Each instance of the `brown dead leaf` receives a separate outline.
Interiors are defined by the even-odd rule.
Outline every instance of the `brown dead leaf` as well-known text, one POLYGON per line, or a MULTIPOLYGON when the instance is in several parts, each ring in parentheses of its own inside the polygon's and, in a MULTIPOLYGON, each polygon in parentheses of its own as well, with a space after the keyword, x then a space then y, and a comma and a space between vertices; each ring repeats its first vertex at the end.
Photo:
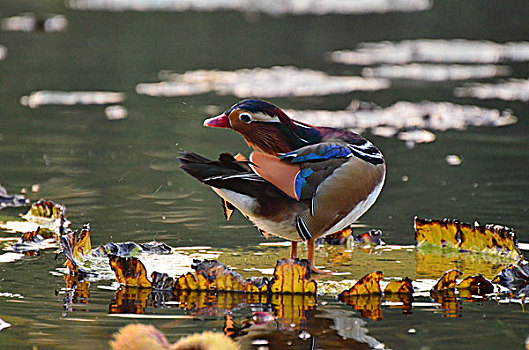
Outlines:
POLYGON ((463 274, 460 271, 453 269, 444 273, 443 275, 437 282, 431 290, 436 291, 448 289, 454 289, 456 285, 456 279, 463 274))
POLYGON ((413 291, 412 280, 407 277, 405 278, 404 278, 400 281, 391 281, 386 287, 384 291, 384 294, 413 294, 413 291))
POLYGON ((308 261, 304 259, 300 260, 294 259, 282 259, 277 262, 274 270, 274 274, 270 282, 270 291, 273 293, 288 293, 311 294, 316 294, 317 286, 315 281, 310 279, 310 271, 308 261))
POLYGON ((460 296, 464 297, 468 294, 469 296, 476 295, 484 296, 484 295, 492 293, 494 289, 493 284, 481 275, 481 274, 474 276, 469 276, 459 283, 456 287, 459 290, 460 296))
POLYGON ((477 222, 473 227, 469 224, 454 220, 445 219, 441 220, 430 220, 420 219, 415 217, 415 235, 416 245, 419 246, 426 244, 444 248, 453 248, 465 251, 470 251, 497 255, 518 260, 522 257, 521 253, 518 247, 517 236, 514 230, 510 228, 498 225, 486 224, 488 225, 479 225, 477 222))
POLYGON ((347 241, 352 235, 353 231, 351 227, 350 226, 334 233, 328 235, 324 237, 325 242, 331 245, 344 245, 347 241))
POLYGON ((381 271, 376 271, 370 273, 363 277, 352 287, 348 290, 342 292, 339 296, 340 300, 347 297, 355 295, 361 295, 382 294, 379 282, 382 280, 383 275, 381 271))
POLYGON ((132 257, 128 257, 110 256, 109 258, 111 267, 115 274, 117 279, 120 284, 128 287, 147 288, 152 288, 151 280, 150 282, 146 275, 146 271, 145 267, 139 259, 132 257))

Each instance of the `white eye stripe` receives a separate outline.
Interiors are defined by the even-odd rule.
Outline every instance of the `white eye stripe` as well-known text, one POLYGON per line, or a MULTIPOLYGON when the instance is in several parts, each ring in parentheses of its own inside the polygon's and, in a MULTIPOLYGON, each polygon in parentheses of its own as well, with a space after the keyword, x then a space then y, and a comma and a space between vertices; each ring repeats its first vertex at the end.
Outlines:
POLYGON ((274 123, 280 123, 280 121, 278 117, 276 116, 272 116, 262 113, 253 113, 252 120, 253 118, 253 121, 263 122, 274 123))

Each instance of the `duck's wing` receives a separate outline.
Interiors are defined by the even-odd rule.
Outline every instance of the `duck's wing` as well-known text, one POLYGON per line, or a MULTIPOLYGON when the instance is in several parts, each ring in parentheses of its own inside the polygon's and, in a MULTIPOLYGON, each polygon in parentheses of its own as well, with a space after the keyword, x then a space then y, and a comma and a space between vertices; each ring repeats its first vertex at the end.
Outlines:
POLYGON ((383 158, 379 151, 367 142, 367 146, 349 144, 344 142, 326 142, 304 147, 294 151, 282 154, 277 158, 255 152, 250 159, 252 163, 251 167, 261 176, 298 201, 310 200, 310 209, 300 213, 298 220, 298 230, 302 239, 309 239, 315 236, 319 236, 343 222, 351 223, 367 210, 374 200, 368 200, 370 194, 377 191, 377 187, 383 182, 385 174, 385 167, 383 158))

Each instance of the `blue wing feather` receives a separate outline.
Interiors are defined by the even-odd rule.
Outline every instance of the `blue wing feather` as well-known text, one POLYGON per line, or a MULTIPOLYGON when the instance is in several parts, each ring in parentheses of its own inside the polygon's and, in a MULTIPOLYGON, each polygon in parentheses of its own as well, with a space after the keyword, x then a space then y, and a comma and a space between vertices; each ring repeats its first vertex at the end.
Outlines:
POLYGON ((282 154, 278 157, 281 159, 288 160, 293 164, 311 161, 327 160, 327 159, 348 157, 353 153, 348 147, 338 144, 323 144, 318 147, 311 147, 309 153, 303 153, 298 150, 282 154))

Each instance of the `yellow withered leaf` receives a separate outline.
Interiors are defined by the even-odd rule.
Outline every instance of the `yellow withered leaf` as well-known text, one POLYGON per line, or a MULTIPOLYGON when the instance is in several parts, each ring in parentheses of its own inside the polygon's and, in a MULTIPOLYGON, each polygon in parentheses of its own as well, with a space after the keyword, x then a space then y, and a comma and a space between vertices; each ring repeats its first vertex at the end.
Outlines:
POLYGON ((138 259, 133 257, 128 257, 110 256, 109 258, 111 267, 114 272, 119 283, 127 287, 150 288, 152 287, 151 281, 148 280, 145 267, 142 262, 138 259))
POLYGON ((179 277, 175 279, 174 284, 173 286, 175 290, 198 290, 198 285, 194 275, 190 272, 186 274, 179 277))
POLYGON ((61 235, 60 240, 61 249, 67 259, 65 265, 69 268, 70 272, 74 272, 77 273, 82 266, 82 262, 87 254, 91 253, 90 226, 89 224, 85 224, 80 231, 76 231, 61 235))
POLYGON ((339 296, 340 300, 349 296, 356 295, 363 295, 380 294, 382 293, 379 282, 382 280, 383 275, 381 271, 376 271, 368 274, 363 277, 352 287, 348 290, 342 292, 339 296))
POLYGON ((268 291, 268 279, 265 277, 249 277, 245 282, 244 287, 244 291, 247 293, 267 293, 268 291))
POLYGON ((42 221, 47 222, 56 220, 60 220, 62 214, 65 209, 65 207, 59 204, 57 204, 51 201, 39 200, 33 204, 26 214, 21 217, 28 221, 37 222, 42 221))
POLYGON ((400 281, 391 281, 386 287, 384 291, 384 294, 413 294, 413 291, 412 280, 407 277, 405 278, 404 278, 400 281))
POLYGON ((326 243, 333 245, 344 245, 350 237, 352 237, 353 232, 352 228, 349 226, 341 230, 328 235, 324 238, 326 243))
POLYGON ((85 254, 89 254, 91 251, 90 226, 89 223, 83 226, 83 227, 79 233, 75 235, 75 238, 73 248, 73 254, 74 258, 79 260, 83 258, 85 254))
POLYGON ((40 233, 40 227, 38 227, 37 230, 33 231, 29 231, 22 234, 21 238, 21 242, 32 242, 36 240, 34 239, 37 239, 40 233))
POLYGON ((470 295, 481 295, 481 296, 492 293, 494 289, 492 283, 485 278, 480 274, 474 276, 469 276, 459 283, 456 287, 460 292, 460 296, 462 290, 466 290, 470 292, 470 295))
POLYGON ((244 281, 241 275, 231 269, 223 264, 212 260, 206 260, 196 263, 192 266, 195 270, 196 274, 197 290, 236 291, 240 292, 244 291, 244 281))
POLYGON ((457 278, 463 274, 460 271, 453 269, 444 273, 443 275, 437 282, 432 289, 436 291, 440 290, 451 289, 455 288, 457 278))
POLYGON ((428 220, 415 217, 415 235, 416 245, 420 246, 424 244, 429 244, 437 247, 458 249, 464 251, 470 251, 498 255, 518 260, 522 257, 517 242, 517 236, 514 230, 504 226, 488 224, 483 226, 475 223, 474 228, 469 224, 454 220, 447 219, 439 220, 428 220))
POLYGON ((277 261, 274 271, 274 275, 270 281, 270 291, 273 293, 288 293, 311 294, 316 294, 317 285, 315 281, 310 279, 310 272, 308 260, 286 259, 282 259, 277 261))

